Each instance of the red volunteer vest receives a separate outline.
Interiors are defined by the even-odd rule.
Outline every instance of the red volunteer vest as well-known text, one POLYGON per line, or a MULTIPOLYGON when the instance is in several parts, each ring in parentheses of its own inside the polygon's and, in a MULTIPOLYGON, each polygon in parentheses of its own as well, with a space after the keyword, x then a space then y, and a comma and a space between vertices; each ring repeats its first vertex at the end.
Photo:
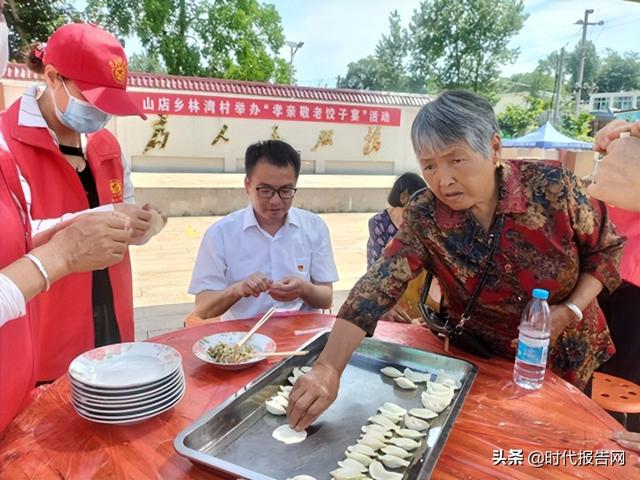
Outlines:
MULTIPOLYGON (((35 362, 32 330, 34 330, 32 323, 33 311, 27 306, 27 315, 7 322, 0 327, 0 433, 27 402, 28 395, 35 384, 35 362)), ((12 263, 31 249, 31 235, 28 223, 23 217, 17 202, 21 204, 22 211, 26 213, 26 206, 14 161, 8 153, 0 151, 0 216, 2 227, 0 239, 0 269, 12 263)))
MULTIPOLYGON (((52 218, 89 208, 88 201, 81 182, 77 174, 62 154, 46 128, 25 127, 18 125, 20 103, 19 99, 4 113, 7 117, 3 133, 8 146, 31 189, 31 215, 33 219, 52 218)), ((87 272, 70 275, 56 282, 49 291, 38 297, 38 332, 36 339, 38 356, 37 375, 38 380, 52 380, 65 373, 71 361, 78 355, 94 348, 94 334, 92 304, 92 273, 87 272)), ((86 159, 94 177, 101 205, 123 202, 124 174, 119 144, 113 135, 105 129, 89 136, 86 152, 86 159)), ((131 267, 128 253, 123 261, 109 268, 109 273, 114 299, 114 308, 122 342, 134 341, 131 267)))

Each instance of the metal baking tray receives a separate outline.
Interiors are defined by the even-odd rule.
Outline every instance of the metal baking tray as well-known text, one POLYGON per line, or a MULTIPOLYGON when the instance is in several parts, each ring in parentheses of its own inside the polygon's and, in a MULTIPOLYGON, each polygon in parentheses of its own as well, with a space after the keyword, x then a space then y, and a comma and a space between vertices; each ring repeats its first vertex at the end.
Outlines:
POLYGON ((431 425, 426 438, 414 453, 410 466, 405 470, 404 480, 429 478, 436 464, 457 416, 477 374, 477 366, 463 360, 372 339, 365 339, 354 354, 343 375, 337 400, 308 430, 308 439, 298 444, 286 445, 272 438, 273 429, 288 422, 286 416, 274 416, 266 411, 264 402, 276 393, 281 385, 289 385, 288 379, 294 367, 312 364, 325 346, 329 333, 322 333, 302 347, 311 352, 305 357, 292 357, 245 387, 189 426, 176 437, 174 445, 178 453, 188 458, 194 463, 207 467, 226 477, 256 480, 285 480, 296 475, 310 475, 319 480, 330 479, 330 473, 344 457, 347 446, 355 444, 368 418, 376 414, 377 408, 388 400, 409 409, 421 407, 420 394, 424 389, 424 383, 415 391, 407 391, 396 388, 392 380, 380 374, 380 368, 391 365, 402 370, 406 367, 419 371, 432 373, 432 379, 439 372, 461 379, 462 385, 456 393, 450 406, 437 417, 429 421, 431 425))

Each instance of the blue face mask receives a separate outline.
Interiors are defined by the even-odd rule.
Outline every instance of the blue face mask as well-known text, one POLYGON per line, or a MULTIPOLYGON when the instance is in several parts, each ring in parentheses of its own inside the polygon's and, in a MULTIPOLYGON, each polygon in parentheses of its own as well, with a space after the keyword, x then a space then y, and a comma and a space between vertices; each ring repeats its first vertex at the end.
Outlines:
POLYGON ((79 133, 92 133, 103 129, 112 116, 100 110, 89 103, 76 98, 69 93, 64 80, 62 80, 64 88, 69 98, 66 110, 62 113, 54 102, 56 116, 63 125, 79 133))

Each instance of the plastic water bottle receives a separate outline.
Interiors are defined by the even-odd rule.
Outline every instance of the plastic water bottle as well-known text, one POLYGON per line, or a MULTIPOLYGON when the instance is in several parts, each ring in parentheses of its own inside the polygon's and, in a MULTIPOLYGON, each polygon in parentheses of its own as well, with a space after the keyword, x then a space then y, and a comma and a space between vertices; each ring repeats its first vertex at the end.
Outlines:
POLYGON ((546 367, 551 328, 550 311, 547 301, 549 294, 548 290, 534 289, 532 293, 532 299, 527 305, 522 315, 519 331, 518 345, 513 374, 513 380, 519 386, 526 389, 535 390, 541 388, 544 378, 546 367))

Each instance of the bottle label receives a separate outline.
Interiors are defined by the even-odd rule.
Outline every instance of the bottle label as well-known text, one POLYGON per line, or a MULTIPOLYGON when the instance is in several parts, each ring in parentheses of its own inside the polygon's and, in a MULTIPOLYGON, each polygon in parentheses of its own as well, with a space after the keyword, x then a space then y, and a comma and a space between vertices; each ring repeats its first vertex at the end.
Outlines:
POLYGON ((530 339, 532 338, 523 339, 521 334, 518 343, 516 358, 519 361, 530 365, 543 367, 546 366, 549 342, 549 339, 530 339))

